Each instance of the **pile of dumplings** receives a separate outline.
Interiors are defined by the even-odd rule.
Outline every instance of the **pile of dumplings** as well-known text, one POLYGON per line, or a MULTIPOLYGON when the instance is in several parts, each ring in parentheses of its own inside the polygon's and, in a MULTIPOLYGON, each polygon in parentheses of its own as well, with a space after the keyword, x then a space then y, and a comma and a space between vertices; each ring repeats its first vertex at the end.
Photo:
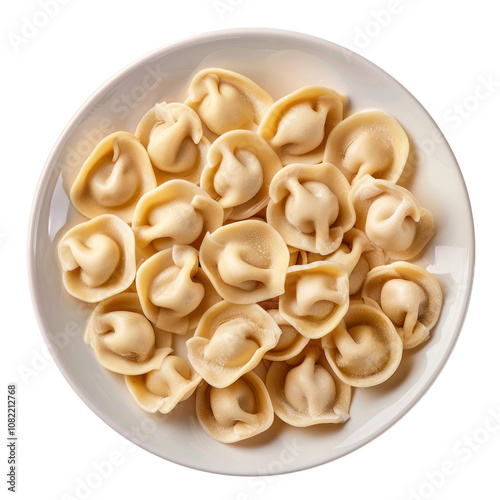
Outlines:
POLYGON ((360 110, 343 119, 346 98, 333 90, 315 85, 301 88, 275 102, 268 93, 249 78, 221 68, 201 70, 190 83, 186 102, 159 102, 140 120, 135 133, 116 132, 101 140, 82 166, 69 194, 74 207, 89 220, 70 228, 57 244, 64 289, 79 300, 97 305, 88 321, 85 338, 104 368, 123 375, 132 398, 144 411, 167 413, 193 395, 197 417, 205 432, 221 442, 232 443, 260 434, 271 426, 275 414, 290 426, 303 427, 323 423, 342 423, 348 419, 353 388, 366 388, 381 384, 396 372, 404 351, 425 342, 443 307, 440 285, 429 272, 408 261, 419 255, 434 233, 433 215, 419 204, 411 192, 397 184, 409 156, 409 140, 396 118, 379 109, 360 110))

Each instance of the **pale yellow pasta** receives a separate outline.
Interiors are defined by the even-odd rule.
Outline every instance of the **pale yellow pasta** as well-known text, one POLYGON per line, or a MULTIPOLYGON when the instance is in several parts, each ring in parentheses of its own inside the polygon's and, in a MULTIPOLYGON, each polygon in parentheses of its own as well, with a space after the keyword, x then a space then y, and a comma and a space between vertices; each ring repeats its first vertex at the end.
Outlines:
POLYGON ((137 203, 142 196, 156 187, 156 181, 149 156, 143 147, 132 134, 125 132, 117 132, 106 137, 98 143, 81 168, 71 188, 70 196, 73 206, 89 219, 100 215, 109 214, 117 215, 126 222, 130 223, 137 203))
POLYGON ((68 293, 85 302, 95 303, 126 290, 134 282, 135 272, 135 246, 133 233, 128 225, 115 215, 101 215, 91 220, 77 225, 64 234, 58 245, 58 256, 62 271, 62 277, 63 283, 68 293))
POLYGON ((121 130, 104 138, 87 158, 70 190, 71 204, 89 220, 73 227, 59 239, 57 254, 65 290, 81 301, 97 304, 87 323, 85 338, 102 367, 121 375, 135 405, 167 423, 179 411, 196 411, 197 422, 210 437, 222 443, 237 443, 268 431, 277 415, 284 423, 296 427, 344 423, 350 418, 352 390, 360 387, 370 399, 381 396, 383 388, 370 389, 390 381, 401 364, 405 352, 428 339, 440 316, 444 295, 437 280, 427 270, 406 261, 417 258, 434 234, 434 219, 409 190, 397 185, 408 158, 410 140, 394 116, 379 109, 354 110, 343 120, 347 97, 320 85, 304 86, 274 102, 272 97, 251 78, 223 68, 205 68, 193 76, 184 102, 151 102, 133 134, 121 130))
POLYGON ((135 133, 142 145, 146 148, 152 163, 155 168, 155 173, 159 184, 174 179, 183 179, 199 185, 201 173, 206 164, 208 150, 211 144, 203 134, 202 124, 197 114, 189 107, 180 103, 170 103, 162 102, 157 104, 146 113, 138 125, 135 133))
POLYGON ((339 168, 352 185, 366 174, 370 174, 375 178, 383 179, 393 182, 397 182, 405 166, 409 152, 409 140, 404 130, 392 115, 381 110, 371 109, 354 113, 336 126, 328 138, 325 149, 324 161, 330 162, 339 168))
POLYGON ((279 100, 272 105, 263 119, 257 132, 274 148, 284 165, 295 163, 303 163, 314 164, 322 161, 327 140, 330 133, 338 123, 342 120, 345 98, 333 90, 319 86, 308 86, 297 90, 279 100))

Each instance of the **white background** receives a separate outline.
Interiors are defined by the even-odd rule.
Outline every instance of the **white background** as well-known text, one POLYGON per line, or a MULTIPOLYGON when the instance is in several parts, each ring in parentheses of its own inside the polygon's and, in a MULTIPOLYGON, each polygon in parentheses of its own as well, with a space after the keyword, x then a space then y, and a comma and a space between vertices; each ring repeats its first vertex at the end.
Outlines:
MULTIPOLYGON (((19 467, 17 496, 22 499, 119 498, 257 499, 326 497, 348 499, 485 498, 500 498, 498 477, 500 460, 500 423, 494 425, 491 415, 500 413, 498 292, 498 241, 500 80, 498 15, 489 0, 469 2, 418 0, 359 0, 355 2, 318 0, 142 0, 136 3, 116 0, 48 0, 57 6, 45 25, 24 36, 23 26, 42 12, 42 1, 24 0, 3 3, 1 21, 2 77, 0 195, 1 315, 3 343, 2 392, 8 382, 18 383, 18 438, 19 467), (25 247, 31 202, 42 167, 60 132, 86 98, 110 76, 146 53, 168 43, 201 32, 234 27, 272 27, 306 32, 346 46, 375 62, 409 89, 438 122, 456 155, 469 190, 476 224, 477 256, 474 288, 468 316, 456 347, 442 373, 423 399, 399 422, 367 446, 335 462, 299 473, 259 480, 202 473, 174 465, 125 442, 85 406, 65 380, 46 352, 31 306, 27 280, 25 247), (80 485, 94 475, 96 464, 116 458, 112 471, 86 492, 80 485)), ((6 463, 7 450, 2 446, 0 461, 6 463)), ((2 478, 1 490, 8 487, 2 478)))

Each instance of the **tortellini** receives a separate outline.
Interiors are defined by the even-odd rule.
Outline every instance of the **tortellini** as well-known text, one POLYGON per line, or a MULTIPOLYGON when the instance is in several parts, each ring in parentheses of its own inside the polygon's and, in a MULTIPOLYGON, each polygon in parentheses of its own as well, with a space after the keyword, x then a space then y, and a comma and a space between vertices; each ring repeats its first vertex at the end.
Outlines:
POLYGON ((153 326, 143 314, 137 294, 133 293, 122 293, 102 301, 94 310, 89 320, 86 331, 85 340, 93 349, 101 365, 113 372, 126 375, 140 375, 160 367, 165 356, 172 352, 171 346, 171 334, 157 329, 153 326))
POLYGON ((192 247, 187 245, 175 245, 170 249, 164 250, 155 254, 144 262, 137 271, 136 288, 145 314, 151 322, 159 328, 178 334, 184 334, 195 328, 204 312, 221 299, 215 291, 202 269, 198 267, 198 251, 192 247))
MULTIPOLYGON (((72 205, 90 221, 75 225, 59 240, 57 251, 65 291, 83 302, 97 304, 87 323, 86 338, 101 366, 120 375, 134 403, 154 416, 159 425, 179 413, 174 408, 193 397, 182 409, 192 425, 194 408, 201 427, 214 439, 227 444, 249 439, 270 429, 275 413, 284 423, 299 427, 348 421, 353 388, 369 388, 388 381, 400 364, 404 351, 426 340, 439 317, 444 297, 436 279, 421 267, 407 263, 422 252, 434 233, 433 217, 408 190, 396 185, 408 160, 409 138, 394 117, 379 109, 350 110, 351 116, 342 120, 347 99, 334 90, 316 85, 302 87, 276 101, 252 79, 227 69, 209 68, 197 72, 181 102, 145 102, 147 111, 136 126, 135 135, 120 130, 104 138, 85 161, 69 192, 72 205)), ((172 96, 177 85, 156 92, 172 96)), ((370 397, 377 397, 383 390, 372 390, 370 397)), ((424 261, 433 259, 429 247, 424 261)), ((282 432, 278 424, 269 435, 282 432)))
POLYGON ((62 271, 62 280, 67 291, 73 296, 83 301, 91 303, 98 302, 126 290, 134 282, 136 268, 134 236, 129 226, 118 217, 114 215, 101 215, 89 221, 76 225, 63 236, 58 245, 58 256, 62 271))
POLYGON ((352 228, 355 222, 355 214, 352 203, 349 199, 349 185, 345 178, 336 167, 326 162, 319 165, 302 165, 298 164, 286 166, 277 173, 272 180, 269 193, 271 198, 267 211, 267 222, 278 231, 289 246, 308 251, 325 255, 332 253, 340 246, 344 232, 352 228))
POLYGON ((286 320, 281 316, 278 309, 268 309, 267 312, 273 319, 280 328, 281 332, 277 345, 263 356, 265 360, 278 361, 284 361, 298 355, 309 341, 309 339, 301 334, 286 320))
POLYGON ((276 296, 283 293, 286 272, 289 260, 289 253, 286 245, 278 233, 270 226, 263 222, 255 220, 246 220, 223 226, 211 234, 207 234, 200 248, 200 261, 213 285, 222 298, 237 304, 247 304, 262 301, 276 296))
POLYGON ((343 264, 347 269, 349 276, 349 295, 355 295, 361 288, 368 272, 375 267, 383 265, 387 262, 384 252, 370 241, 364 232, 356 228, 352 228, 344 234, 341 246, 332 254, 321 259, 319 255, 308 255, 308 263, 318 260, 324 260, 343 264))
POLYGON ((218 138, 212 145, 208 153, 208 166, 204 169, 201 180, 201 187, 225 209, 225 217, 235 220, 242 220, 252 216, 268 204, 269 196, 269 186, 273 177, 282 167, 280 160, 270 146, 259 136, 254 132, 243 130, 234 130, 226 133, 218 138))
POLYGON ((381 312, 379 308, 361 303, 353 303, 339 325, 330 333, 321 339, 326 357, 332 368, 341 380, 353 387, 369 387, 377 385, 385 381, 394 374, 401 361, 403 352, 403 343, 394 326, 386 315, 381 312))
POLYGON ((144 148, 131 133, 123 132, 117 132, 106 137, 98 143, 80 170, 71 188, 70 196, 73 206, 86 217, 91 218, 106 214, 112 214, 122 218, 125 222, 130 223, 137 203, 142 196, 156 187, 156 181, 150 159, 144 148))
POLYGON ((283 164, 300 163, 314 164, 322 161, 327 140, 330 133, 342 119, 345 98, 333 90, 318 86, 308 86, 297 90, 274 103, 268 111, 259 127, 258 132, 273 148, 277 153, 283 164))
POLYGON ((365 302, 379 307, 386 314, 396 327, 403 341, 404 349, 410 349, 420 344, 429 337, 430 331, 437 321, 441 311, 443 300, 443 295, 439 284, 434 276, 424 269, 413 264, 405 262, 395 262, 388 265, 375 268, 368 273, 361 293, 365 302))
POLYGON ((195 110, 211 133, 217 136, 236 129, 242 129, 256 131, 264 115, 273 102, 271 96, 253 81, 243 75, 227 70, 216 68, 211 68, 200 71, 191 82, 188 92, 189 97, 185 103, 195 110))
POLYGON ((137 247, 148 257, 156 252, 170 248, 175 244, 190 244, 198 248, 206 233, 211 232, 221 226, 224 218, 223 210, 219 204, 211 198, 199 187, 187 181, 175 179, 165 183, 143 196, 137 205, 133 218, 132 225, 135 235, 137 247))
POLYGON ((393 182, 397 182, 406 164, 409 153, 409 140, 404 130, 392 115, 381 110, 370 109, 355 113, 338 124, 331 133, 326 144, 324 160, 337 166, 350 182, 354 184, 366 174, 393 182))
POLYGON ((201 121, 197 114, 187 105, 179 103, 170 103, 162 102, 155 105, 141 120, 136 131, 136 136, 146 149, 153 165, 156 169, 156 174, 159 184, 174 179, 183 179, 199 185, 201 173, 206 164, 206 158, 210 143, 207 138, 203 136, 203 129, 201 121))
POLYGON ((274 419, 274 410, 267 390, 261 379, 253 371, 243 375, 229 386, 222 388, 216 388, 203 381, 196 392, 196 411, 199 422, 208 434, 223 443, 232 443, 250 438, 267 430, 271 425, 274 419))
POLYGON ((347 270, 340 264, 333 262, 318 261, 311 264, 290 267, 287 273, 285 285, 285 293, 279 297, 279 311, 282 317, 288 321, 299 332, 304 336, 313 339, 321 338, 337 326, 348 309, 349 303, 349 282, 347 270))
POLYGON ((159 368, 150 371, 144 374, 138 375, 126 375, 125 379, 127 387, 133 398, 142 409, 150 413, 160 412, 166 414, 173 410, 177 404, 189 398, 194 392, 202 380, 200 375, 195 372, 183 358, 172 354, 168 354, 164 358, 159 368))
POLYGON ((367 174, 353 186, 349 196, 356 212, 356 221, 355 226, 365 232, 369 239, 380 248, 384 250, 392 260, 408 260, 418 255, 428 242, 434 233, 434 220, 432 214, 427 210, 421 207, 413 195, 406 189, 388 181, 375 179, 367 174))
POLYGON ((214 387, 220 388, 229 386, 245 373, 253 370, 262 359, 263 355, 277 345, 281 332, 279 327, 264 309, 255 304, 238 305, 223 301, 210 308, 201 319, 193 337, 186 342, 189 360, 197 372, 202 376, 205 381, 214 387))
POLYGON ((287 361, 276 361, 272 362, 267 373, 266 384, 277 416, 285 422, 293 426, 302 427, 325 423, 342 423, 348 420, 351 400, 351 387, 340 380, 325 360, 322 350, 319 346, 309 345, 304 348, 301 354, 287 361))

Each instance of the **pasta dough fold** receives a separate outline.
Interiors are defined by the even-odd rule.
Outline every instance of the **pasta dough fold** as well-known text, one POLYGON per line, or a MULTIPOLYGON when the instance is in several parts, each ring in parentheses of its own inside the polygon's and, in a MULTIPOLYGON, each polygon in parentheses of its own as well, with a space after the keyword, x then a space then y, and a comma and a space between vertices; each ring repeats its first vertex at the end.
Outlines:
POLYGON ((111 371, 126 375, 139 375, 160 367, 165 356, 172 352, 171 346, 171 334, 160 330, 154 327, 143 314, 137 294, 128 292, 116 295, 101 302, 94 310, 88 322, 84 340, 90 344, 102 366, 111 371))
POLYGON ((196 111, 212 136, 211 140, 218 136, 235 129, 242 129, 256 131, 265 113, 273 101, 270 95, 249 78, 235 72, 218 68, 208 68, 197 73, 191 82, 188 92, 189 97, 184 103, 196 111))
POLYGON ((326 144, 324 160, 337 166, 353 185, 367 173, 375 178, 382 179, 396 183, 400 177, 408 158, 409 152, 409 140, 404 130, 392 115, 381 110, 373 109, 368 109, 353 114, 338 124, 331 133, 326 144))
POLYGON ((198 373, 211 385, 218 388, 226 387, 234 382, 242 375, 254 369, 267 351, 275 347, 281 334, 281 330, 271 317, 262 308, 255 304, 245 305, 237 305, 224 301, 215 305, 206 312, 201 319, 193 337, 186 342, 189 360, 198 373))
POLYGON ((285 293, 279 297, 279 309, 280 315, 305 337, 313 339, 321 338, 337 326, 348 309, 349 303, 349 284, 347 271, 343 265, 332 262, 319 261, 311 264, 290 267, 287 273, 285 285, 285 293))
POLYGON ((356 221, 355 226, 365 232, 369 239, 377 246, 385 251, 388 257, 394 260, 408 260, 418 255, 432 237, 434 230, 434 222, 432 214, 427 210, 421 207, 413 195, 406 189, 388 181, 375 179, 369 175, 366 175, 352 187, 349 197, 354 207, 356 214, 356 221))
POLYGON ((196 411, 199 422, 205 431, 214 438, 223 443, 232 443, 250 438, 267 430, 271 425, 274 419, 274 413, 270 398, 263 382, 255 373, 250 372, 243 375, 229 386, 224 388, 215 388, 203 381, 198 389, 196 396, 196 411))
POLYGON ((158 251, 170 248, 175 244, 192 245, 198 249, 206 233, 214 231, 222 225, 224 214, 219 204, 211 198, 199 187, 185 180, 172 180, 165 183, 143 196, 137 205, 132 222, 132 227, 135 234, 137 246, 147 258, 158 251))
POLYGON ((145 261, 138 269, 136 283, 137 291, 145 314, 149 320, 160 328, 178 334, 184 334, 195 328, 204 312, 221 299, 215 291, 203 270, 198 267, 198 253, 196 249, 186 245, 175 245, 171 248, 157 253, 145 261))
POLYGON ((273 177, 282 167, 280 160, 269 145, 256 133, 244 130, 235 130, 220 136, 212 145, 208 154, 208 166, 204 169, 201 180, 201 187, 225 209, 225 217, 234 220, 240 220, 248 218, 254 215, 267 205, 269 198, 269 186, 273 177))
POLYGON ((283 164, 300 163, 314 164, 322 161, 327 139, 330 133, 338 123, 342 120, 345 97, 330 89, 319 86, 307 86, 293 92, 274 103, 270 108, 260 124, 258 132, 273 148, 277 153, 283 164))
POLYGON ((94 303, 98 302, 127 289, 135 279, 135 246, 133 233, 129 226, 121 219, 114 215, 101 215, 89 221, 76 225, 63 236, 58 245, 58 256, 62 271, 63 283, 68 293, 85 302, 94 303))
POLYGON ((91 218, 106 214, 114 214, 130 224, 137 203, 142 196, 156 187, 156 181, 149 157, 144 148, 131 133, 123 132, 116 132, 106 137, 98 143, 81 168, 70 190, 70 196, 73 206, 86 217, 91 218))
POLYGON ((170 103, 162 102, 157 104, 145 114, 138 125, 135 133, 138 139, 147 150, 152 163, 155 168, 155 173, 159 184, 174 179, 183 179, 199 185, 201 173, 206 164, 206 158, 210 144, 207 138, 203 136, 203 128, 199 117, 191 108, 181 103, 170 103))
POLYGON ((257 220, 246 220, 223 226, 211 234, 207 234, 200 248, 200 262, 216 290, 224 299, 237 304, 247 304, 262 301, 276 296, 283 293, 285 277, 289 259, 287 246, 278 233, 272 227, 265 223, 257 220))
POLYGON ((361 294, 365 302, 380 308, 394 324, 402 339, 404 348, 410 349, 420 344, 429 337, 430 331, 437 321, 441 311, 443 300, 442 291, 435 277, 424 269, 408 262, 395 262, 389 265, 377 267, 368 273, 361 294))
POLYGON ((293 426, 304 427, 324 423, 344 423, 349 417, 349 413, 351 397, 351 387, 340 380, 328 364, 319 346, 309 345, 298 356, 286 361, 275 361, 270 364, 266 379, 266 384, 275 412, 281 420, 293 426))
POLYGON ((353 303, 339 325, 329 334, 322 338, 322 344, 326 357, 332 368, 341 380, 354 387, 370 387, 380 384, 393 375, 401 362, 403 351, 403 343, 398 333, 389 319, 379 308, 361 303, 353 303))
POLYGON ((286 166, 275 175, 271 183, 269 194, 271 199, 267 209, 267 222, 278 231, 289 246, 311 252, 327 255, 335 251, 341 244, 344 232, 352 228, 355 222, 355 214, 352 203, 349 199, 349 185, 345 178, 336 167, 326 162, 319 165, 304 165, 298 164, 286 166))

